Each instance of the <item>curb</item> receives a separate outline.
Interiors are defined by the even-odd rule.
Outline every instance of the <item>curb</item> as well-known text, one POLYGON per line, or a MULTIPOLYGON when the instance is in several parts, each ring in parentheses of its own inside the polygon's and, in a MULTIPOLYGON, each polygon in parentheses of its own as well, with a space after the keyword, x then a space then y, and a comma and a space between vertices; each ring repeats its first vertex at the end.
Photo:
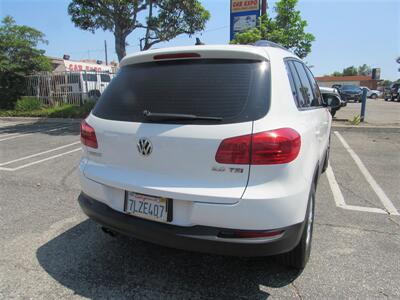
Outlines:
POLYGON ((398 125, 361 125, 339 125, 333 124, 332 127, 335 128, 350 128, 369 129, 400 129, 400 126, 398 125))
POLYGON ((333 121, 332 123, 332 127, 341 128, 358 128, 369 129, 367 128, 376 129, 400 129, 400 124, 396 123, 392 124, 372 124, 364 122, 357 125, 354 125, 347 123, 348 121, 345 122, 341 120, 339 121, 333 121))
POLYGON ((0 120, 5 121, 15 122, 22 121, 29 121, 37 123, 45 122, 50 123, 73 123, 71 124, 79 123, 83 120, 82 119, 62 118, 49 118, 31 117, 0 117, 0 120))

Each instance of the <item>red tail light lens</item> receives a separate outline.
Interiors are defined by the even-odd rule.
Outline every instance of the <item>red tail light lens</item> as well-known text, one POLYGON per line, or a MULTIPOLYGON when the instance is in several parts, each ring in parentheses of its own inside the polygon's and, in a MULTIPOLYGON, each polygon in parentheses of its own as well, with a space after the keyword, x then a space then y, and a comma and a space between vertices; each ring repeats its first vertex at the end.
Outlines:
POLYGON ((247 164, 258 165, 281 164, 288 163, 294 160, 299 154, 301 143, 301 138, 298 132, 290 128, 283 128, 274 130, 262 132, 251 135, 240 136, 226 139, 222 141, 219 147, 215 158, 218 163, 231 164, 247 164))
POLYGON ((250 158, 250 153, 251 135, 246 135, 244 136, 240 136, 226 139, 222 141, 220 145, 216 154, 215 159, 218 163, 229 164, 249 164, 250 158))
POLYGON ((276 164, 282 164, 291 162, 298 156, 301 144, 301 139, 299 133, 292 129, 288 128, 284 128, 275 130, 258 133, 253 135, 252 144, 252 156, 251 160, 253 165, 276 164))
POLYGON ((95 132, 93 128, 84 120, 81 122, 80 129, 81 142, 85 145, 92 148, 98 148, 97 140, 95 132))

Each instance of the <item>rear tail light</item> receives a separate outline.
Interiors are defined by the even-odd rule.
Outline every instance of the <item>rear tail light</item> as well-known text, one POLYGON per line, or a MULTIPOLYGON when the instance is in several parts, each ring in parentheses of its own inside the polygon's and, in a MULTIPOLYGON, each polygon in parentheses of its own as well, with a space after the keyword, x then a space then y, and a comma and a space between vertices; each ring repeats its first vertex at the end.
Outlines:
POLYGON ((218 163, 229 164, 247 164, 258 165, 281 164, 288 163, 296 159, 300 150, 301 142, 301 138, 298 132, 290 128, 283 128, 279 129, 230 138, 223 140, 220 145, 216 154, 215 158, 218 163))
POLYGON ((98 148, 98 145, 96 136, 95 131, 84 119, 81 123, 80 128, 80 130, 81 142, 85 145, 92 148, 98 148))
POLYGON ((218 163, 233 164, 249 164, 250 158, 250 153, 251 135, 246 135, 244 136, 240 136, 226 139, 222 141, 219 147, 215 158, 218 163))

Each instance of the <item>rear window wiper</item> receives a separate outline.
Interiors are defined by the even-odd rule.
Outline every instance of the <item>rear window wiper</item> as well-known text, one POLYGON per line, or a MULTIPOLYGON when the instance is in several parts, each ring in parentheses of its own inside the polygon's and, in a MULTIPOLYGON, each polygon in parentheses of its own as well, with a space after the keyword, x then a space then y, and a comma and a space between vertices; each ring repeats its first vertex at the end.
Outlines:
POLYGON ((144 112, 143 110, 143 115, 146 119, 155 120, 209 120, 220 121, 224 118, 221 117, 203 116, 188 114, 168 113, 155 113, 145 110, 144 112))

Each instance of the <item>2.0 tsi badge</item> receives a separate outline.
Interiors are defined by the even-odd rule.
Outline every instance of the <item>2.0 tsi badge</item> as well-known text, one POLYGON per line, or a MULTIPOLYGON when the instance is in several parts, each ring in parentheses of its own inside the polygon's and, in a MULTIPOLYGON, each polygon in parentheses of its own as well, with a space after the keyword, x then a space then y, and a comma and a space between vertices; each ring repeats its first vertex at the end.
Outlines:
POLYGON ((153 147, 150 141, 146 138, 140 138, 137 144, 137 148, 139 153, 143 156, 149 156, 152 152, 153 147))

